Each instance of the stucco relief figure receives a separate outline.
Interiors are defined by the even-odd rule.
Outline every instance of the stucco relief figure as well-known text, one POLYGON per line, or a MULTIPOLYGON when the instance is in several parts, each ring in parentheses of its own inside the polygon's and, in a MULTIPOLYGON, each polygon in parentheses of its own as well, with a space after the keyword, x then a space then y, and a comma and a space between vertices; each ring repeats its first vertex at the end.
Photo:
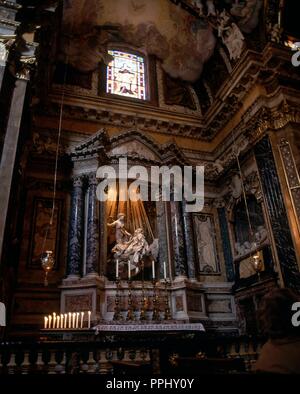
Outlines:
POLYGON ((271 41, 276 43, 280 43, 282 35, 283 29, 277 24, 273 25, 275 26, 269 25, 269 32, 271 41))
POLYGON ((200 16, 203 15, 203 7, 202 0, 196 0, 194 1, 194 5, 197 9, 198 7, 198 12, 200 16))
POLYGON ((229 194, 230 194, 231 198, 235 200, 239 200, 241 198, 242 192, 242 180, 239 174, 234 174, 230 180, 227 185, 229 194))
POLYGON ((245 241, 245 242, 241 244, 238 242, 235 243, 235 251, 236 257, 242 257, 250 253, 250 252, 254 252, 258 249, 257 248, 265 244, 268 239, 268 236, 266 228, 264 226, 260 225, 255 229, 254 238, 255 239, 253 242, 245 241))
POLYGON ((212 272, 217 272, 218 268, 216 254, 215 242, 211 219, 207 216, 199 217, 195 216, 196 233, 196 237, 198 249, 198 254, 200 266, 200 271, 209 273, 212 272))
POLYGON ((215 7, 213 0, 208 0, 206 1, 207 11, 207 16, 216 16, 216 12, 215 7))
POLYGON ((218 22, 218 36, 221 37, 222 41, 229 51, 230 59, 235 60, 239 58, 242 52, 243 47, 244 43, 244 37, 238 26, 232 22, 230 24, 230 16, 224 11, 219 15, 218 22))
POLYGON ((250 33, 257 26, 259 19, 259 15, 263 2, 262 0, 248 0, 244 1, 235 1, 232 5, 230 11, 231 15, 235 16, 238 21, 238 25, 242 31, 246 33, 250 33))

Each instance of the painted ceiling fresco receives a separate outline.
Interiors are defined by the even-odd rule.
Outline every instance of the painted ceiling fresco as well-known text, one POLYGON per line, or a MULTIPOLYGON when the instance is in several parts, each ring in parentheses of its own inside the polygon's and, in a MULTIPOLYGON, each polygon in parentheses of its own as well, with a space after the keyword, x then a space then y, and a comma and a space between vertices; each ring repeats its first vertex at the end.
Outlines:
MULTIPOLYGON (((108 47, 121 42, 144 51, 150 55, 154 55, 161 60, 163 68, 171 77, 193 82, 198 79, 202 71, 204 63, 212 56, 215 47, 217 36, 212 23, 206 18, 197 18, 168 0, 65 0, 62 46, 62 60, 83 72, 89 72, 96 69, 100 61, 109 62, 108 47)), ((259 2, 258 0, 248 0, 241 8, 236 7, 233 11, 241 23, 249 30, 257 23, 256 6, 259 2), (252 5, 251 12, 246 7, 248 3, 252 5)))

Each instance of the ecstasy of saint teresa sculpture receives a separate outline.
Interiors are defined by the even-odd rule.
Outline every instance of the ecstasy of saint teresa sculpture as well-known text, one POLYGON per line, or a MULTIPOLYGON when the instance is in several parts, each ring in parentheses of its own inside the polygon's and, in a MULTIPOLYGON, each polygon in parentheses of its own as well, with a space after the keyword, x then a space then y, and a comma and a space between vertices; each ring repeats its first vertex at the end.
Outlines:
POLYGON ((126 273, 128 272, 128 265, 130 261, 130 275, 135 276, 140 272, 143 266, 150 266, 152 260, 156 260, 158 253, 158 241, 156 238, 150 246, 147 241, 142 228, 136 228, 133 235, 128 232, 125 227, 125 213, 119 213, 116 220, 109 223, 107 223, 108 227, 115 227, 115 233, 116 243, 112 249, 114 260, 118 261, 121 272, 126 273))

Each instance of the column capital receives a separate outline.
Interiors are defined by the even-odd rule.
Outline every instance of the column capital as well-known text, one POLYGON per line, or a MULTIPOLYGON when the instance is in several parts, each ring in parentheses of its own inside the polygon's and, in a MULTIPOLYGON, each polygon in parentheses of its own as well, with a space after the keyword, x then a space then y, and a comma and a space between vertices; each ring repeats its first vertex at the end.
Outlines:
POLYGON ((88 184, 91 185, 97 185, 98 183, 98 181, 96 177, 96 173, 92 172, 93 173, 89 173, 87 176, 88 184))
POLYGON ((32 70, 36 62, 36 57, 34 56, 21 56, 20 60, 16 68, 16 73, 15 75, 17 79, 28 81, 30 80, 30 73, 32 70))
POLYGON ((82 187, 84 182, 84 177, 81 175, 76 175, 72 177, 73 187, 82 187))
POLYGON ((225 202, 224 198, 215 198, 213 201, 213 207, 219 209, 217 208, 221 208, 225 207, 225 202))

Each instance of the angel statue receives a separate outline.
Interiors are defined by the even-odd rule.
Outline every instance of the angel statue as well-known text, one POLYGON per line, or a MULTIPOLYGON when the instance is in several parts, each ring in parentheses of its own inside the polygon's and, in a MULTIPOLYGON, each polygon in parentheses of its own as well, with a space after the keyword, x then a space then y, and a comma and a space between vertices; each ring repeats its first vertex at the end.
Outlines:
POLYGON ((230 22, 230 15, 227 14, 225 10, 219 14, 217 30, 218 30, 218 35, 222 40, 224 44, 228 50, 230 55, 230 59, 234 60, 238 59, 241 55, 244 43, 244 37, 238 26, 234 22, 230 22))
POLYGON ((157 259, 158 251, 158 239, 154 239, 153 243, 150 246, 147 241, 142 228, 136 228, 132 236, 125 228, 125 215, 120 212, 116 221, 107 224, 110 227, 116 227, 116 243, 111 251, 114 255, 114 260, 118 260, 121 274, 124 271, 124 277, 128 272, 128 265, 130 261, 130 268, 131 276, 135 276, 141 271, 142 267, 151 266, 151 261, 157 259))
POLYGON ((127 240, 131 237, 131 235, 125 228, 125 214, 123 213, 119 213, 117 216, 117 220, 107 224, 108 227, 115 227, 116 229, 115 234, 117 243, 121 243, 127 240))

